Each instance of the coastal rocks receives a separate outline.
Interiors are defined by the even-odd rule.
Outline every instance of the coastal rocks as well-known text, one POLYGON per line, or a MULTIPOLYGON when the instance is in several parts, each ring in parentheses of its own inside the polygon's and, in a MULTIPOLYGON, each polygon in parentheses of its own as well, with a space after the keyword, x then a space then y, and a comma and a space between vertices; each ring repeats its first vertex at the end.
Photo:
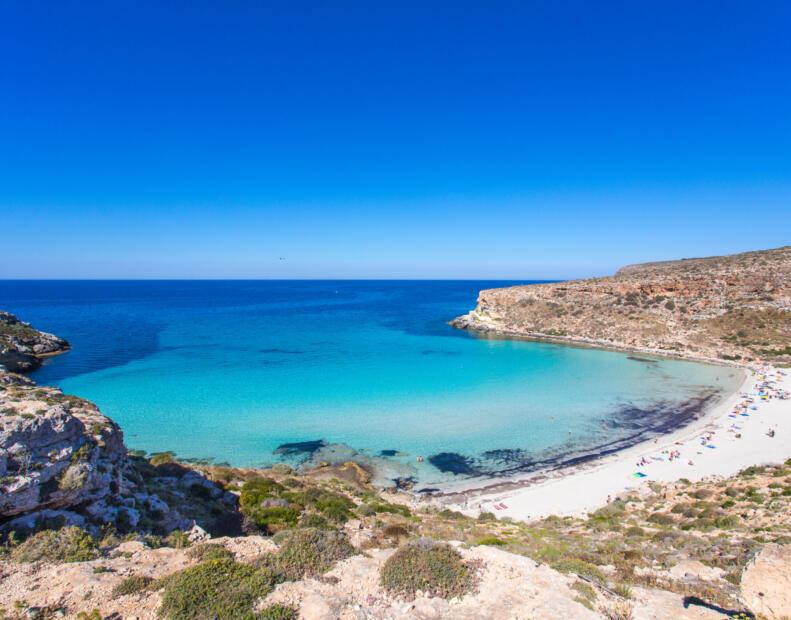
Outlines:
POLYGON ((768 544, 748 563, 743 572, 741 582, 741 596, 743 601, 751 610, 768 618, 776 618, 791 617, 791 545, 768 544))
POLYGON ((41 358, 70 350, 70 346, 68 342, 56 336, 36 330, 28 323, 21 321, 11 313, 0 311, 0 370, 4 369, 8 372, 20 373, 29 372, 40 367, 42 363, 41 358))

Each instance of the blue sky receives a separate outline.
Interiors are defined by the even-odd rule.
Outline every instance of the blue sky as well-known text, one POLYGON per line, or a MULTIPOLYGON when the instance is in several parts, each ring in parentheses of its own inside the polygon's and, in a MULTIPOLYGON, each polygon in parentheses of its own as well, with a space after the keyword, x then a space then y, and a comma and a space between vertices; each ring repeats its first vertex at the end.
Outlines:
POLYGON ((358 2, 3 2, 0 12, 0 277, 275 277, 560 278, 606 274, 626 263, 774 247, 791 243, 791 10, 789 2, 358 2))

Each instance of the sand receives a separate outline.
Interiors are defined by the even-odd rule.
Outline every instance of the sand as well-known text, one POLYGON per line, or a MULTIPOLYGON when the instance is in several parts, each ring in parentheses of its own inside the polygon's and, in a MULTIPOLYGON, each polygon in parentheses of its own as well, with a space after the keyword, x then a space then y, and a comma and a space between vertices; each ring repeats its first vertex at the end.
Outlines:
POLYGON ((670 482, 684 478, 693 481, 716 476, 731 476, 747 466, 780 463, 791 457, 791 399, 783 400, 774 397, 769 400, 758 399, 756 387, 763 377, 774 382, 774 388, 791 392, 791 376, 777 374, 786 371, 766 367, 756 370, 747 370, 744 381, 738 391, 707 412, 700 420, 679 430, 576 467, 570 467, 491 490, 469 491, 448 505, 469 515, 477 515, 480 511, 493 512, 498 518, 509 517, 518 520, 544 517, 552 514, 581 516, 602 506, 609 500, 622 497, 653 481, 670 482), (745 394, 755 399, 746 410, 747 416, 734 415, 734 408, 745 401, 745 394), (667 451, 678 450, 681 457, 670 462, 667 451), (702 438, 711 434, 710 447, 701 444, 702 438), (644 458, 651 463, 643 466, 636 465, 644 458), (776 432, 773 438, 766 434, 771 428, 776 432), (646 475, 642 478, 633 476, 639 472, 646 475), (495 508, 502 504, 507 508, 495 508))

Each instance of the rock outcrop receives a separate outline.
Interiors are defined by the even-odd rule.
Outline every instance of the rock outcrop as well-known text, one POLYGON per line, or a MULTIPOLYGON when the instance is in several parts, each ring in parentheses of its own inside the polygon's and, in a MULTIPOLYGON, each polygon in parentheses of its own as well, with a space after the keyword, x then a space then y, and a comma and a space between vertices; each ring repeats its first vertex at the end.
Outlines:
POLYGON ((522 337, 628 350, 645 351, 690 358, 787 363, 791 360, 791 246, 777 249, 719 257, 681 260, 624 267, 611 277, 483 290, 473 311, 452 321, 451 325, 497 336, 522 337))
POLYGON ((741 580, 741 598, 749 608, 767 618, 784 618, 791 617, 791 545, 767 544, 744 569, 741 580))
POLYGON ((42 365, 42 358, 70 350, 70 344, 61 338, 35 329, 29 324, 21 321, 11 313, 0 311, 0 370, 4 369, 8 372, 20 373, 33 371, 42 365))
MULTIPOLYGON (((12 520, 12 528, 46 518, 62 517, 69 523, 84 525, 90 517, 103 522, 115 521, 128 508, 124 506, 111 506, 106 502, 129 486, 123 474, 129 466, 121 430, 113 421, 101 414, 96 406, 86 400, 63 394, 59 389, 40 387, 21 377, 0 372, 0 522, 12 520), (79 506, 83 514, 65 514, 79 506)), ((129 510, 125 517, 134 520, 134 514, 129 510)))

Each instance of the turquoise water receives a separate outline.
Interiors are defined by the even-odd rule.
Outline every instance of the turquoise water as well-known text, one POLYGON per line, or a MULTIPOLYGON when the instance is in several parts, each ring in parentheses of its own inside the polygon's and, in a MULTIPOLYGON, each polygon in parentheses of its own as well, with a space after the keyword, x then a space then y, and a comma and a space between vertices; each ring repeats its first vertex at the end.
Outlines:
POLYGON ((473 307, 479 289, 506 283, 468 282, 161 282, 11 283, 0 283, 3 307, 72 341, 74 351, 52 360, 32 378, 94 401, 123 428, 128 446, 150 452, 173 450, 181 457, 214 459, 240 466, 266 465, 282 459, 295 463, 358 451, 390 466, 382 476, 412 478, 423 487, 466 476, 496 476, 626 445, 693 418, 722 394, 733 389, 739 378, 734 369, 542 343, 481 339, 448 327, 444 322, 473 307), (320 441, 330 445, 318 451, 276 450, 286 443, 320 441))

